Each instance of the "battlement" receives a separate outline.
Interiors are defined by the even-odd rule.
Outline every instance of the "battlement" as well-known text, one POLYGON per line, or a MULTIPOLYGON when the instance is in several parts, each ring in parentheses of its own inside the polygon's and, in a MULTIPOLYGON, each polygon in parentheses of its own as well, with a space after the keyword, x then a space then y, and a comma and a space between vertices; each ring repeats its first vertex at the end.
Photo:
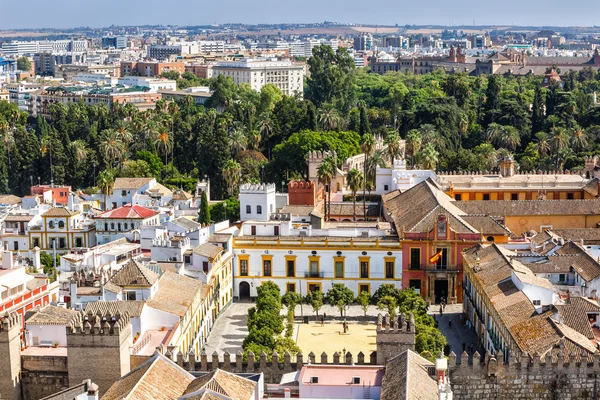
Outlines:
POLYGON ((9 331, 17 327, 20 329, 22 325, 21 315, 17 313, 10 314, 6 313, 0 319, 0 331, 9 331))
POLYGON ((257 184, 245 183, 240 186, 240 194, 268 194, 276 192, 276 185, 272 183, 269 184, 265 183, 257 184))
POLYGON ((111 335, 118 336, 127 328, 130 327, 130 317, 128 313, 111 315, 110 313, 102 314, 85 314, 82 310, 74 319, 69 326, 66 327, 67 335, 102 335, 107 336, 111 335))
POLYGON ((397 319, 391 321, 389 313, 384 316, 381 314, 378 315, 377 324, 377 334, 398 333, 414 333, 415 325, 414 317, 412 314, 406 315, 400 313, 397 319))
POLYGON ((288 184, 288 191, 292 190, 296 190, 298 191, 303 190, 312 191, 317 185, 316 183, 308 181, 290 181, 288 184))
POLYGON ((309 151, 307 155, 307 162, 316 162, 321 161, 330 156, 334 157, 332 158, 337 158, 337 153, 334 151, 309 151))
POLYGON ((311 352, 306 356, 299 352, 294 356, 287 352, 283 356, 274 351, 270 356, 263 352, 257 356, 252 352, 248 353, 246 359, 240 350, 234 356, 226 351, 221 354, 214 352, 210 355, 203 351, 198 355, 191 351, 185 354, 175 350, 175 348, 162 345, 157 348, 158 352, 164 355, 188 371, 194 371, 207 372, 219 369, 226 371, 238 373, 254 373, 263 372, 265 379, 265 383, 279 383, 283 374, 301 370, 304 365, 316 364, 323 365, 376 365, 377 358, 376 351, 367 356, 363 352, 359 352, 356 356, 348 352, 342 354, 337 351, 331 356, 324 352, 318 356, 311 352))

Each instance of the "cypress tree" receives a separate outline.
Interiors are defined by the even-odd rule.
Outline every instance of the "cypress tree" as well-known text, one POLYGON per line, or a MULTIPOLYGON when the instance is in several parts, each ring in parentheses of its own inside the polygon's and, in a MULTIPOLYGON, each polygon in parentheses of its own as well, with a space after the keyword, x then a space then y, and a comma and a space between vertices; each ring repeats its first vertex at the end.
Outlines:
POLYGON ((198 222, 202 224, 208 225, 211 221, 210 210, 209 212, 208 201, 207 196, 205 191, 203 191, 202 194, 200 206, 198 216, 198 222))

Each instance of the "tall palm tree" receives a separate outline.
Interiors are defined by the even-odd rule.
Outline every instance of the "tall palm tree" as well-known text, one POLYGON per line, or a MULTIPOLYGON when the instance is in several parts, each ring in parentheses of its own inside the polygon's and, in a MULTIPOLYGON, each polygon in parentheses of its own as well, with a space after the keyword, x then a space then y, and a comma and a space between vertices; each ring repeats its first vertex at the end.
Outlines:
POLYGON ((87 145, 85 141, 81 140, 76 140, 70 143, 71 149, 72 149, 78 164, 82 162, 87 157, 88 151, 87 145))
POLYGON ((547 155, 551 148, 551 139, 549 135, 545 132, 538 132, 535 136, 535 141, 537 144, 537 149, 541 157, 543 157, 547 155))
POLYGON ((168 164, 168 155, 172 145, 172 138, 170 134, 164 129, 158 130, 158 132, 154 140, 154 145, 157 151, 158 152, 164 154, 165 160, 165 169, 168 164))
POLYGON ((419 154, 419 158, 422 169, 426 169, 435 170, 438 160, 439 154, 432 143, 427 143, 423 148, 419 154))
POLYGON ((110 129, 112 130, 106 130, 102 132, 99 146, 101 151, 111 164, 115 161, 121 159, 123 152, 124 148, 123 144, 120 140, 117 131, 110 129))
POLYGON ((245 133, 243 125, 239 122, 235 122, 229 131, 228 137, 229 145, 233 151, 234 154, 237 154, 242 151, 246 149, 248 145, 248 139, 245 133))
POLYGON ((482 159, 486 165, 486 169, 489 171, 493 170, 496 166, 497 162, 497 153, 495 149, 491 143, 483 143, 476 147, 476 155, 482 159))
POLYGON ((422 143, 422 136, 419 130, 413 129, 408 132, 406 139, 406 145, 407 155, 409 155, 411 160, 411 164, 414 164, 414 160, 415 156, 419 151, 421 147, 422 143))
POLYGON ((325 215, 327 220, 329 220, 331 216, 331 182, 335 175, 336 169, 336 164, 335 159, 331 156, 327 156, 319 166, 317 170, 317 176, 321 182, 327 187, 327 197, 325 200, 325 215), (327 219, 327 214, 329 216, 327 219))
POLYGON ((235 196, 236 188, 239 183, 240 178, 241 174, 241 166, 236 160, 230 159, 225 162, 222 173, 223 173, 223 177, 227 183, 228 188, 228 192, 230 196, 235 196))
POLYGON ((173 144, 171 147, 171 151, 172 165, 174 165, 174 154, 175 142, 174 125, 176 117, 180 109, 176 102, 172 101, 167 105, 167 110, 170 116, 171 120, 171 135, 173 139, 173 144))
MULTIPOLYGON (((356 221, 356 194, 359 189, 363 186, 365 180, 363 174, 359 170, 355 169, 351 169, 348 173, 346 178, 347 180, 347 184, 351 191, 353 196, 353 221, 356 221)), ((365 219, 366 221, 366 216, 365 219)))
POLYGON ((258 151, 258 150, 260 146, 261 139, 261 135, 259 131, 257 130, 251 130, 248 134, 247 140, 248 144, 248 146, 250 149, 258 151))
POLYGON ((270 140, 272 136, 273 132, 273 122, 272 117, 270 112, 264 112, 259 116, 260 121, 258 127, 260 133, 263 139, 267 145, 267 151, 268 159, 271 160, 271 153, 270 140))
POLYGON ((580 151, 584 149, 587 145, 587 136, 583 130, 579 127, 577 125, 572 131, 570 140, 571 144, 571 145, 575 151, 580 151))
POLYGON ((321 109, 319 113, 319 122, 323 130, 328 130, 330 131, 335 130, 339 127, 340 123, 340 117, 338 112, 333 106, 328 104, 329 105, 324 105, 321 109))
POLYGON ((97 185, 101 192, 104 196, 104 210, 106 211, 108 208, 107 200, 107 196, 112 193, 114 185, 114 176, 110 170, 103 170, 98 174, 97 181, 97 185))
POLYGON ((390 160, 390 165, 394 165, 394 159, 402 155, 402 150, 400 146, 400 136, 395 132, 391 132, 393 133, 388 134, 385 140, 385 144, 387 145, 387 150, 388 156, 390 160))
POLYGON ((375 150, 376 144, 374 136, 371 134, 365 134, 362 139, 361 148, 365 156, 365 160, 363 166, 363 177, 366 177, 363 180, 363 205, 364 213, 363 217, 366 222, 366 195, 365 197, 367 178, 366 180, 367 174, 367 165, 370 157, 375 150))
POLYGON ((561 127, 553 127, 551 134, 551 140, 552 148, 555 154, 556 162, 556 167, 558 170, 559 158, 559 152, 568 145, 569 141, 569 137, 565 129, 561 127))

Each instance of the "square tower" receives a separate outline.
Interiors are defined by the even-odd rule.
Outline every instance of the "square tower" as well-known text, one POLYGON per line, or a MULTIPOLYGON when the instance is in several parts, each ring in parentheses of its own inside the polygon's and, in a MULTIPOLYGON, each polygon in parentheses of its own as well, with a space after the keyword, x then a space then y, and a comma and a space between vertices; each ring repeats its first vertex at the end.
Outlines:
POLYGON ((275 184, 269 184, 263 183, 261 184, 242 184, 240 188, 239 198, 240 200, 240 220, 243 221, 251 220, 258 221, 269 221, 270 214, 276 212, 276 188, 275 184))
POLYGON ((21 373, 21 358, 20 354, 21 346, 20 336, 21 320, 21 315, 14 313, 10 315, 6 314, 0 318, 0 399, 20 400, 22 398, 20 377, 21 373))

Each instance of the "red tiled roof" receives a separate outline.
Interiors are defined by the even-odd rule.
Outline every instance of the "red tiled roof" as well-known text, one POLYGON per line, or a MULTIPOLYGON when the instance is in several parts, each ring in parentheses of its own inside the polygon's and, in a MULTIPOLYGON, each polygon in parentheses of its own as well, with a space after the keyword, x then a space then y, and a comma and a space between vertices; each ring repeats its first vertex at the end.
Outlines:
POLYGON ((111 210, 107 211, 97 216, 97 218, 124 219, 145 219, 157 215, 158 213, 154 211, 138 205, 127 205, 111 210))

